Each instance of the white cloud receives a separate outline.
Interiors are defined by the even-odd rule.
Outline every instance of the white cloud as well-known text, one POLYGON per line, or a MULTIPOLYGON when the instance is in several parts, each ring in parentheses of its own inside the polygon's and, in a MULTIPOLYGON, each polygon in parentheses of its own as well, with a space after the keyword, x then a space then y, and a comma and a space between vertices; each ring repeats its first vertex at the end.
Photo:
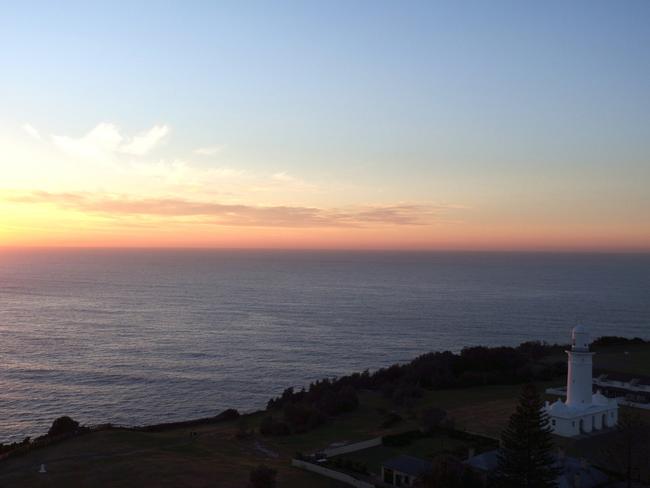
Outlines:
POLYGON ((106 123, 101 123, 80 138, 76 138, 65 136, 52 135, 52 141, 58 148, 71 155, 84 158, 103 159, 107 157, 118 150, 123 138, 114 124, 106 123))
POLYGON ((167 136, 170 131, 169 127, 166 125, 155 125, 150 129, 135 136, 126 144, 121 147, 121 152, 133 155, 143 155, 148 153, 154 148, 167 136))
POLYGON ((28 135, 37 140, 41 140, 40 132, 31 125, 32 124, 26 123, 22 125, 22 128, 28 135))
POLYGON ((221 152, 226 147, 223 145, 216 145, 212 146, 204 147, 194 150, 194 154, 198 155, 207 156, 213 156, 221 152))
MULTIPOLYGON (((29 144, 30 154, 25 153, 23 160, 33 163, 16 165, 10 173, 21 181, 36 177, 47 169, 49 182, 58 182, 47 188, 84 189, 91 182, 104 188, 118 188, 128 192, 148 194, 181 194, 186 192, 207 197, 218 194, 234 201, 245 201, 249 195, 255 194, 266 203, 280 204, 290 195, 312 195, 324 191, 317 186, 284 171, 256 171, 233 166, 179 159, 167 159, 164 154, 151 151, 172 132, 167 125, 159 124, 137 134, 127 134, 115 124, 104 121, 79 137, 67 135, 41 135, 44 144, 29 144)), ((199 148, 192 153, 214 154, 226 146, 214 146, 199 148)), ((27 133, 40 135, 31 125, 25 124, 23 129, 27 133)))
POLYGON ((106 159, 117 153, 121 153, 141 156, 146 154, 158 145, 169 133, 169 127, 165 125, 156 125, 150 129, 134 136, 130 139, 126 139, 120 132, 117 126, 111 123, 101 123, 80 138, 52 135, 52 141, 58 148, 71 155, 83 158, 98 159, 106 159))

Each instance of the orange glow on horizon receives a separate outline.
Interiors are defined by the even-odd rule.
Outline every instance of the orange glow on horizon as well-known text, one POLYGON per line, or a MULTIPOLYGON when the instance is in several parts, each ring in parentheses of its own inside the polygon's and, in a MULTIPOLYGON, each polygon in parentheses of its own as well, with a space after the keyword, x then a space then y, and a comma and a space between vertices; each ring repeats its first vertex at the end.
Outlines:
POLYGON ((19 212, 0 224, 0 247, 88 247, 163 248, 230 248, 253 249, 409 250, 528 251, 611 251, 650 252, 650 242, 643 228, 625 227, 613 232, 587 226, 570 228, 533 226, 529 228, 462 224, 440 224, 429 226, 386 226, 375 228, 296 228, 229 226, 177 222, 143 221, 136 225, 132 223, 124 225, 119 222, 85 215, 71 215, 53 210, 31 215, 29 221, 19 212))

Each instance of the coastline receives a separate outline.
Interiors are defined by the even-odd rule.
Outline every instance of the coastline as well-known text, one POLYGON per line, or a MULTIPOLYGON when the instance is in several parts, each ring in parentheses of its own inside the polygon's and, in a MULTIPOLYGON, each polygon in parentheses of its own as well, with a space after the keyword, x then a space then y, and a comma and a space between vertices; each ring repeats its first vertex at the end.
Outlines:
MULTIPOLYGON (((490 347, 478 346, 463 349, 458 352, 449 351, 428 353, 404 362, 395 363, 390 366, 373 371, 355 372, 339 378, 321 378, 309 386, 317 385, 326 382, 331 383, 340 382, 347 384, 351 378, 376 375, 406 367, 410 367, 433 355, 450 356, 458 358, 462 357, 464 351, 479 351, 483 354, 495 354, 488 361, 494 361, 496 357, 506 358, 516 351, 520 349, 531 358, 558 354, 560 359, 568 345, 564 344, 549 344, 541 342, 525 342, 514 348, 509 346, 490 347)), ((235 420, 241 417, 254 417, 266 414, 273 409, 273 402, 282 400, 287 394, 296 396, 304 392, 305 384, 300 391, 296 393, 293 387, 286 388, 283 394, 276 397, 270 398, 266 409, 259 409, 243 413, 233 408, 228 408, 213 416, 149 424, 135 425, 125 425, 108 422, 83 426, 84 430, 79 434, 108 430, 119 430, 137 432, 162 432, 168 430, 183 429, 208 425, 235 420)), ((640 338, 627 338, 612 336, 604 336, 593 341, 596 347, 602 346, 607 347, 626 345, 650 344, 650 342, 640 338)), ((564 374, 563 361, 559 360, 549 367, 553 374, 564 374)), ((35 438, 33 442, 42 442, 48 436, 44 434, 35 438)), ((493 385, 504 384, 499 380, 493 381, 493 385)), ((456 385, 455 388, 463 388, 463 385, 456 385)), ((549 377, 546 372, 541 378, 549 377)), ((6 447, 11 444, 3 443, 6 447)), ((482 384, 489 384, 483 380, 482 384)), ((16 446, 21 442, 14 442, 16 446)))

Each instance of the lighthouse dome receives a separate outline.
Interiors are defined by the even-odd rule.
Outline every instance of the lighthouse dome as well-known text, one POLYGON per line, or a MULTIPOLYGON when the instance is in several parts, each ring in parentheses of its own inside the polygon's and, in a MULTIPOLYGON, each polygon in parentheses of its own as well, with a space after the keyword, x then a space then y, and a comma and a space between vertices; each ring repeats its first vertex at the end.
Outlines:
POLYGON ((582 324, 580 324, 576 326, 572 329, 573 334, 580 333, 584 333, 588 332, 587 328, 582 324))
POLYGON ((580 324, 573 328, 572 333, 572 342, 573 350, 581 351, 585 351, 589 349, 590 339, 590 335, 588 329, 584 325, 580 324))

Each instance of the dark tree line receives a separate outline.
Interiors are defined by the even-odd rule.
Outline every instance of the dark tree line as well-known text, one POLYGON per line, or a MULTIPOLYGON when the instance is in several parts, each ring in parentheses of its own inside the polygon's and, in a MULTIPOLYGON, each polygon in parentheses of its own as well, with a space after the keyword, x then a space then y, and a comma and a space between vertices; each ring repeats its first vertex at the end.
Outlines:
POLYGON ((604 346, 631 345, 644 344, 648 342, 643 339, 638 337, 632 338, 628 338, 617 336, 603 336, 593 341, 592 346, 604 346))
MULTIPOLYGON (((405 364, 395 364, 371 373, 367 370, 338 378, 317 381, 300 390, 288 388, 279 396, 268 401, 267 409, 271 415, 263 423, 263 434, 278 435, 308 430, 324 423, 329 417, 357 409, 358 403, 357 393, 364 390, 380 392, 399 406, 415 401, 427 390, 461 388, 484 385, 509 384, 519 384, 550 380, 566 374, 566 361, 549 362, 548 356, 563 352, 567 345, 549 344, 532 340, 516 347, 470 347, 462 349, 460 353, 444 352, 431 352, 420 356, 405 364)), ((642 339, 628 339, 617 337, 601 337, 593 343, 603 346, 626 343, 641 343, 642 339)))
POLYGON ((308 388, 299 390, 288 388, 279 396, 268 401, 267 409, 270 414, 262 423, 261 432, 266 435, 280 435, 309 430, 322 424, 330 417, 355 410, 359 403, 357 393, 363 390, 378 391, 398 405, 413 401, 422 395, 424 390, 431 390, 495 384, 514 384, 551 379, 565 373, 565 362, 551 363, 540 361, 551 354, 563 350, 561 346, 535 342, 527 342, 515 347, 471 347, 463 349, 460 353, 444 352, 433 352, 422 355, 405 364, 397 364, 372 372, 366 371, 332 379, 324 379, 310 384, 308 388))

